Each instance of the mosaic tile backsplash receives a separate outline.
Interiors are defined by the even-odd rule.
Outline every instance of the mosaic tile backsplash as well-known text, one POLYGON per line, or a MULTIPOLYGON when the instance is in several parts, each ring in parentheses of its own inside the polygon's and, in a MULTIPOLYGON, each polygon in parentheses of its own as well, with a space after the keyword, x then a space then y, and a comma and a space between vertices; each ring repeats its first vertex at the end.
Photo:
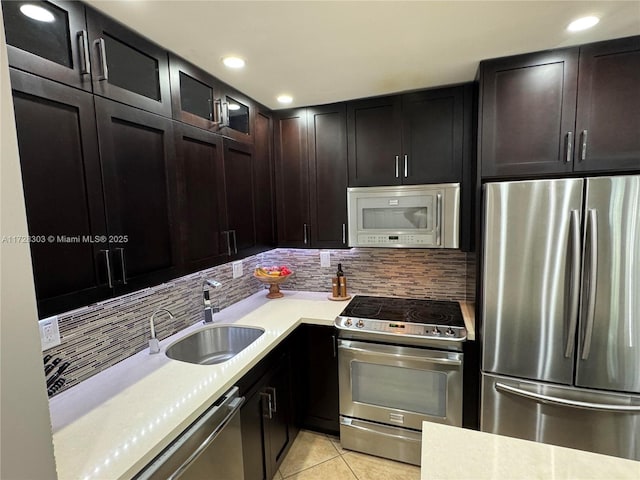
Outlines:
POLYGON ((231 263, 222 265, 177 279, 171 282, 58 315, 62 344, 44 352, 71 364, 63 375, 67 381, 57 394, 148 347, 150 315, 158 308, 168 308, 174 315, 173 320, 167 315, 157 315, 155 323, 157 338, 163 339, 203 319, 202 286, 203 279, 212 278, 222 283, 222 288, 210 291, 212 300, 224 308, 266 288, 251 276, 256 266, 288 265, 295 273, 281 288, 290 290, 331 292, 331 280, 341 262, 345 274, 349 293, 451 300, 472 300, 475 289, 475 255, 453 250, 369 249, 354 249, 347 250, 330 250, 331 267, 320 267, 320 250, 276 249, 243 259, 244 276, 233 280, 231 263))

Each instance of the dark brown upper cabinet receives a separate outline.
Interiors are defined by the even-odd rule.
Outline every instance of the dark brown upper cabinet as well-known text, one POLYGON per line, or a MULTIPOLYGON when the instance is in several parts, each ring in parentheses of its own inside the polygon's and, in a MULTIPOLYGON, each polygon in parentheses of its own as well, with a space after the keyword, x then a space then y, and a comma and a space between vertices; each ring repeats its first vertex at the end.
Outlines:
POLYGON ((254 139, 253 124, 254 126, 255 112, 254 103, 247 97, 231 87, 221 83, 220 105, 220 119, 219 132, 223 135, 244 143, 253 143, 254 139))
POLYGON ((554 51, 515 56, 481 63, 481 152, 483 176, 525 175, 547 173, 562 173, 571 171, 576 99, 578 48, 571 48, 554 51))
POLYGON ((564 49, 528 54, 480 62, 481 90, 480 158, 482 177, 534 177, 540 175, 555 175, 576 172, 596 172, 640 170, 640 87, 640 36, 564 49))
POLYGON ((585 171, 640 170, 640 36, 586 45, 580 49, 576 127, 576 137, 574 171, 585 171))
POLYGON ((254 160, 253 146, 224 138, 224 162, 228 227, 225 233, 227 250, 229 257, 243 257, 258 251, 257 245, 255 213, 255 193, 254 160))
POLYGON ((217 131, 219 127, 221 108, 220 102, 219 83, 215 78, 174 54, 170 54, 171 94, 172 102, 173 118, 197 127, 212 131, 217 131))
POLYGON ((2 6, 9 64, 13 67, 78 88, 91 91, 91 73, 90 48, 85 19, 85 7, 80 2, 62 1, 3 1, 2 6), (34 9, 45 17, 46 21, 35 19, 28 9, 34 9))
POLYGON ((254 137, 255 155, 254 168, 255 190, 255 214, 257 243, 264 250, 275 247, 274 194, 273 130, 273 118, 270 112, 265 109, 256 110, 254 137))
POLYGON ((347 172, 346 149, 346 109, 344 103, 303 109, 276 112, 275 142, 276 146, 276 200, 278 239, 278 246, 326 248, 347 247, 346 226, 346 192, 347 172))
POLYGON ((155 44, 108 17, 92 9, 87 7, 87 23, 91 48, 93 93, 167 117, 171 117, 171 107, 168 52, 155 44))
POLYGON ((184 273, 189 273, 211 267, 225 262, 228 258, 228 247, 225 236, 226 226, 226 203, 222 138, 212 133, 176 122, 174 126, 176 137, 176 150, 178 162, 178 177, 181 231, 184 267, 184 273))
POLYGON ((464 101, 463 86, 434 89, 400 96, 384 97, 348 103, 349 186, 359 186, 460 182, 462 176, 464 115, 464 101))
POLYGON ((397 184, 401 183, 400 171, 402 140, 401 100, 399 96, 393 96, 349 102, 347 106, 348 158, 348 180, 349 186, 371 186, 397 184))
POLYGON ((39 317, 45 317, 109 297, 112 293, 107 276, 107 268, 110 256, 107 234, 93 100, 91 94, 19 71, 11 69, 11 81, 29 234, 34 240, 30 243, 39 317))
POLYGON ((308 134, 309 188, 310 228, 311 246, 315 248, 347 248, 347 201, 346 197, 347 181, 347 154, 346 107, 344 103, 307 108, 308 134))
POLYGON ((104 193, 107 213, 107 222, 110 239, 112 280, 119 294, 156 284, 177 276, 180 263, 177 216, 177 189, 173 125, 170 119, 159 116, 96 96, 95 101, 99 143, 102 162, 104 193))

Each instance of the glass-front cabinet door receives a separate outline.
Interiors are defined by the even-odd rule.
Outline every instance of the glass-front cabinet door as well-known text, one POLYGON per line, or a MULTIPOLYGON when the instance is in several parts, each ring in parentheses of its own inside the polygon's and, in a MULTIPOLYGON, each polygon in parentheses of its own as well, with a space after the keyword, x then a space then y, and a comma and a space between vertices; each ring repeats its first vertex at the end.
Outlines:
POLYGON ((217 131, 219 127, 221 107, 219 99, 218 81, 212 76, 177 56, 170 53, 171 95, 173 118, 192 125, 212 131, 217 131))
POLYGON ((254 111, 253 103, 250 99, 239 92, 224 84, 221 96, 221 118, 220 131, 224 135, 245 143, 253 143, 253 125, 255 112, 254 111))
POLYGON ((167 51, 111 19, 87 7, 87 20, 93 65, 92 72, 93 89, 95 93, 117 101, 168 117, 171 113, 169 78, 169 64, 167 51))
POLYGON ((2 6, 9 63, 13 67, 75 87, 91 91, 91 64, 89 56, 90 49, 85 20, 85 8, 81 3, 66 1, 3 1, 2 6))

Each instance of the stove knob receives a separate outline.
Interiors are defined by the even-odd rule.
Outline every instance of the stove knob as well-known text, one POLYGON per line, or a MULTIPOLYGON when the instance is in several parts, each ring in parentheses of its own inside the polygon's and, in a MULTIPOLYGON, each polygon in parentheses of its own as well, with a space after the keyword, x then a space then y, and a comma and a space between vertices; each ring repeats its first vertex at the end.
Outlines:
POLYGON ((429 333, 432 335, 437 336, 441 335, 441 332, 439 331, 437 327, 433 327, 433 328, 429 333))
POLYGON ((446 331, 445 334, 446 336, 453 337, 455 336, 455 333, 452 328, 449 327, 446 331))
POLYGON ((349 318, 347 318, 345 322, 345 326, 349 327, 352 326, 352 320, 349 318))
POLYGON ((365 325, 363 321, 362 320, 358 320, 357 324, 355 325, 359 328, 363 328, 365 325))

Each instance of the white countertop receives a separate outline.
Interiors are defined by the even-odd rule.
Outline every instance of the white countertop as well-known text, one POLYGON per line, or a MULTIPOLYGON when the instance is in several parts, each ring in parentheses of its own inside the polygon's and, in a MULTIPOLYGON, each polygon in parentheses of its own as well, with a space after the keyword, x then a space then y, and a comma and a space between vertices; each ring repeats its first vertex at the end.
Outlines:
POLYGON ((469 479, 478 480, 570 480, 604 480, 640 479, 640 462, 535 442, 429 422, 423 422, 421 480, 469 479))
MULTIPOLYGON (((166 347, 182 337, 202 327, 200 322, 160 342, 161 352, 151 356, 146 349, 51 399, 50 406, 57 471, 59 480, 108 479, 130 478, 146 465, 215 401, 264 357, 301 323, 332 325, 336 316, 344 309, 346 302, 329 301, 326 293, 283 291, 286 297, 275 300, 267 300, 264 290, 223 310, 215 316, 215 324, 231 324, 262 327, 266 331, 257 340, 230 360, 217 365, 196 365, 168 359, 164 353, 166 347)), ((473 334, 473 321, 465 316, 468 331, 473 334)))

